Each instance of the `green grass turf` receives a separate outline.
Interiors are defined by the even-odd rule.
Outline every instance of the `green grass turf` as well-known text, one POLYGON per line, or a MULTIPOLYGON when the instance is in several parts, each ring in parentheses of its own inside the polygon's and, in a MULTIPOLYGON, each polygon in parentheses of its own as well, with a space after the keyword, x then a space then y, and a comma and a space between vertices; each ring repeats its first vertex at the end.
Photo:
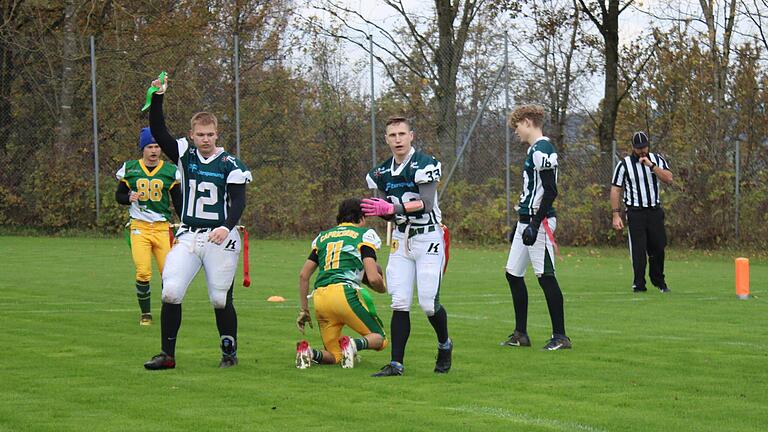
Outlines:
MULTIPOLYGON (((431 327, 419 311, 412 314, 412 332, 406 355, 406 376, 376 380, 367 376, 388 362, 388 352, 363 352, 363 362, 351 371, 329 366, 300 370, 294 368, 295 342, 301 338, 294 325, 297 308, 297 273, 308 252, 307 241, 251 241, 252 288, 235 290, 240 326, 239 367, 219 371, 218 336, 201 275, 191 286, 184 304, 184 318, 177 349, 177 370, 146 372, 141 364, 159 350, 159 284, 155 278, 152 298, 157 322, 149 328, 139 327, 129 250, 119 239, 0 237, 0 324, 3 352, 0 356, 0 430, 23 431, 232 430, 287 431, 300 430, 467 431, 763 431, 768 423, 768 351, 765 302, 768 265, 763 258, 751 262, 752 300, 740 301, 734 297, 732 255, 669 250, 667 272, 672 294, 630 292, 631 270, 626 251, 605 249, 565 249, 557 270, 566 301, 566 325, 575 349, 561 352, 540 352, 551 330, 542 293, 529 271, 527 280, 530 294, 529 329, 534 349, 505 348, 497 345, 515 326, 511 300, 503 273, 507 248, 454 248, 441 295, 449 315, 449 327, 455 343, 454 368, 448 375, 434 375, 435 340, 431 327), (270 295, 283 295, 288 302, 277 304, 264 301, 270 295)), ((388 328, 388 296, 376 295, 377 305, 388 328)), ((308 334, 313 346, 321 343, 316 328, 308 334)))

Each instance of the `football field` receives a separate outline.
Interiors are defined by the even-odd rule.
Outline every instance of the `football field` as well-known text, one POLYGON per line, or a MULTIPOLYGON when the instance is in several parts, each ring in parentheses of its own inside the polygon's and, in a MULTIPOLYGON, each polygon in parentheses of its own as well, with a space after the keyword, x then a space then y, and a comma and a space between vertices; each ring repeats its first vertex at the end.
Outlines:
MULTIPOLYGON (((541 352, 551 329, 543 295, 530 271, 526 279, 529 291, 529 331, 534 347, 523 349, 498 346, 515 327, 511 298, 503 273, 508 246, 454 248, 441 292, 455 346, 453 370, 447 375, 433 374, 436 343, 432 329, 414 301, 411 335, 405 355, 405 376, 375 379, 368 376, 389 361, 389 352, 362 351, 362 362, 352 371, 329 366, 298 370, 294 366, 295 343, 302 337, 296 329, 298 271, 308 255, 308 241, 251 240, 251 288, 243 288, 241 274, 236 277, 235 301, 239 322, 239 366, 220 371, 218 337, 202 274, 197 277, 185 298, 175 370, 149 372, 141 364, 159 351, 160 282, 157 273, 153 276, 152 297, 155 325, 140 328, 130 251, 122 239, 0 237, 0 431, 212 431, 216 430, 317 431, 764 431, 768 426, 768 306, 768 264, 764 258, 751 260, 752 299, 740 302, 734 295, 733 254, 668 250, 666 271, 671 293, 663 295, 649 285, 648 293, 633 294, 627 250, 565 247, 557 272, 565 297, 566 329, 574 344, 573 351, 541 352), (286 303, 266 303, 270 295, 284 296, 286 303)), ((390 314, 387 295, 373 294, 388 331, 390 314)), ((307 335, 312 346, 322 346, 316 326, 307 335)))

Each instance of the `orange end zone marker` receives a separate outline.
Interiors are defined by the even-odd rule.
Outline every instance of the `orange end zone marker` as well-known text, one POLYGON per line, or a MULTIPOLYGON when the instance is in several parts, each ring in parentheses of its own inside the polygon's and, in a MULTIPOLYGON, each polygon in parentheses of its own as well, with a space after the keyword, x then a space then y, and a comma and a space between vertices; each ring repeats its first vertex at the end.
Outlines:
POLYGON ((736 293, 739 299, 748 299, 750 291, 749 284, 749 258, 735 258, 735 277, 736 293))

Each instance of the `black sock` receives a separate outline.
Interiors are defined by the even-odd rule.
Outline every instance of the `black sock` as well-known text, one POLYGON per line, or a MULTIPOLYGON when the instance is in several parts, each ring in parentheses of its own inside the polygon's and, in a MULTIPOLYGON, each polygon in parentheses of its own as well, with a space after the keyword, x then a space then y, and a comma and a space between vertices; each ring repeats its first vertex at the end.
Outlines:
POLYGON ((219 332, 220 336, 231 336, 236 342, 237 338, 237 317, 235 309, 233 305, 233 287, 230 287, 230 288, 227 294, 226 306, 222 309, 214 309, 215 313, 217 327, 219 332))
POLYGON ((526 286, 523 277, 517 277, 505 272, 505 275, 509 285, 513 300, 513 304, 515 313, 515 330, 521 333, 527 334, 527 321, 528 295, 526 286))
POLYGON ((161 308, 161 347, 163 352, 170 356, 175 356, 175 348, 177 335, 182 321, 182 309, 181 304, 172 304, 163 302, 161 308))
POLYGON ((437 336, 439 344, 444 344, 448 341, 448 337, 447 314, 445 308, 441 305, 439 310, 434 313, 434 315, 427 317, 434 330, 437 336))
POLYGON ((390 330, 391 330, 391 339, 392 343, 391 356, 391 360, 396 362, 403 363, 405 348, 410 332, 410 316, 408 311, 393 311, 390 330))
POLYGON ((555 277, 546 275, 538 278, 539 283, 544 293, 548 307, 552 324, 553 334, 566 335, 564 325, 564 303, 562 293, 558 283, 555 277))
POLYGON ((150 301, 151 297, 150 290, 150 284, 147 280, 147 282, 136 280, 136 292, 138 301, 142 314, 149 313, 151 312, 151 306, 150 301))

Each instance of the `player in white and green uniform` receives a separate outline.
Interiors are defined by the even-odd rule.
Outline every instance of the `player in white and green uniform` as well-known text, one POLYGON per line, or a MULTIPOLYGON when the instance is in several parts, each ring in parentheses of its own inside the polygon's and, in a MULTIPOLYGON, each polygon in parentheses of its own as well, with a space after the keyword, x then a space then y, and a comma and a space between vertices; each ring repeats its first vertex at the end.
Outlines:
POLYGON ((413 133, 407 118, 393 117, 388 120, 386 128, 386 139, 393 156, 369 172, 366 178, 368 187, 382 193, 387 199, 363 199, 362 204, 366 216, 381 216, 395 223, 390 254, 386 270, 388 290, 392 297, 391 305, 393 312, 390 332, 392 344, 391 362, 374 376, 402 376, 405 348, 410 332, 410 308, 415 284, 417 288, 419 305, 427 316, 435 331, 438 341, 438 354, 434 372, 447 373, 451 366, 452 343, 448 334, 446 310, 439 301, 439 292, 445 261, 445 243, 440 211, 437 200, 437 183, 440 179, 442 167, 436 158, 416 150, 412 147, 413 133))
POLYGON ((381 322, 377 315, 370 293, 361 285, 364 275, 368 275, 367 282, 374 290, 384 293, 386 289, 376 264, 376 251, 381 247, 381 240, 374 230, 364 227, 366 221, 360 206, 360 199, 347 199, 341 203, 337 217, 337 226, 321 233, 312 241, 312 250, 301 271, 299 288, 300 310, 297 325, 302 332, 306 323, 311 323, 307 298, 310 278, 315 269, 319 269, 312 295, 316 318, 318 322, 325 350, 312 350, 307 341, 301 341, 297 347, 296 366, 303 369, 314 363, 331 364, 341 363, 342 367, 353 368, 357 351, 365 349, 382 350, 387 344, 381 322), (353 339, 341 334, 343 326, 348 326, 364 337, 353 339))
POLYGON ((115 195, 117 202, 129 206, 130 221, 129 226, 129 237, 132 256, 136 271, 135 284, 138 301, 141 310, 140 325, 148 325, 152 324, 150 283, 152 276, 152 256, 154 255, 158 268, 162 274, 166 257, 170 250, 169 225, 171 218, 170 203, 174 201, 174 208, 179 211, 182 205, 181 193, 178 185, 180 174, 175 166, 160 159, 161 150, 151 135, 149 128, 143 128, 140 133, 139 142, 139 149, 142 153, 142 159, 126 161, 116 173, 116 177, 119 182, 115 195))
POLYGON ((233 281, 241 248, 240 237, 236 228, 245 206, 245 185, 252 180, 252 175, 242 162, 216 145, 217 138, 217 119, 213 114, 204 112, 195 114, 191 120, 190 138, 175 139, 166 129, 163 111, 163 94, 167 86, 167 79, 163 83, 156 81, 152 84, 162 89, 153 95, 150 111, 150 125, 152 133, 165 154, 180 166, 183 197, 181 224, 176 236, 177 241, 167 258, 166 269, 163 274, 163 287, 161 319, 162 352, 144 364, 145 368, 153 370, 175 368, 175 343, 181 320, 181 304, 189 285, 201 267, 205 270, 209 299, 213 305, 220 337, 222 353, 220 367, 236 366, 237 317, 232 300, 233 281))
POLYGON ((557 182, 558 156, 554 146, 542 132, 544 113, 543 107, 536 105, 526 105, 517 108, 511 113, 508 122, 522 142, 529 145, 523 171, 523 188, 518 206, 519 220, 514 231, 510 236, 511 244, 505 273, 512 294, 516 320, 515 331, 500 345, 507 346, 530 346, 531 342, 527 334, 527 318, 528 296, 524 278, 527 267, 531 264, 546 298, 552 324, 552 337, 543 349, 550 350, 566 349, 571 347, 571 343, 565 332, 563 296, 555 276, 554 263, 554 239, 553 234, 556 228, 555 210, 552 204, 557 195, 557 182))

